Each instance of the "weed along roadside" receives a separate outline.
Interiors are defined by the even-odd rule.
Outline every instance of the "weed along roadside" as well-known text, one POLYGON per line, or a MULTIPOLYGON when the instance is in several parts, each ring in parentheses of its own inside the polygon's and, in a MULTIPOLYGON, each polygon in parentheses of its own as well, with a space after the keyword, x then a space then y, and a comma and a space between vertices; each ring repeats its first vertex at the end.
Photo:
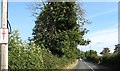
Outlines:
POLYGON ((65 66, 63 69, 72 69, 77 65, 78 61, 78 58, 77 60, 65 66))

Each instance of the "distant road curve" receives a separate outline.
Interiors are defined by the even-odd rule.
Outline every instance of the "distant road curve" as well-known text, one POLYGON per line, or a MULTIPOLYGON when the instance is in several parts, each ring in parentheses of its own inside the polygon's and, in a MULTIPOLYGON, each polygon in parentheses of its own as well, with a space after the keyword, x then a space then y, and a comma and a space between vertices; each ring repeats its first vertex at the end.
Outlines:
POLYGON ((104 66, 93 63, 86 60, 79 60, 77 64, 73 69, 73 71, 117 71, 104 66))

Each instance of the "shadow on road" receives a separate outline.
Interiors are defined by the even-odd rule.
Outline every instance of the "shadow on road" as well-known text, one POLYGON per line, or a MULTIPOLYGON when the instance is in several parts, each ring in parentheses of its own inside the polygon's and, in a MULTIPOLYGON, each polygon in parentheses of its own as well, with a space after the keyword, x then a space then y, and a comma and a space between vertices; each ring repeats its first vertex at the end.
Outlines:
POLYGON ((96 63, 94 63, 89 60, 79 60, 77 65, 75 66, 73 70, 70 71, 120 71, 117 69, 112 69, 108 67, 106 67, 102 65, 100 65, 96 63))

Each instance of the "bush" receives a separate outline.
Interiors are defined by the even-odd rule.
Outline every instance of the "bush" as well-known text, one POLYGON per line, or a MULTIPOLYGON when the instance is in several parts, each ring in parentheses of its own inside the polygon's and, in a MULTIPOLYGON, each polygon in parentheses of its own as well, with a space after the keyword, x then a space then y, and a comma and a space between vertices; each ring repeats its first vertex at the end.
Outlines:
POLYGON ((9 69, 57 69, 65 67, 65 65, 66 65, 76 60, 72 58, 73 59, 69 59, 65 56, 61 57, 59 57, 56 55, 52 55, 52 53, 48 50, 50 49, 43 48, 41 48, 45 46, 39 47, 41 46, 37 46, 32 42, 30 46, 29 43, 25 43, 23 44, 19 36, 18 31, 15 31, 11 36, 11 38, 9 38, 9 69))
POLYGON ((109 66, 113 68, 119 68, 120 64, 120 59, 119 61, 120 57, 120 54, 118 53, 113 53, 113 54, 105 56, 103 56, 102 64, 107 65, 105 66, 109 66))

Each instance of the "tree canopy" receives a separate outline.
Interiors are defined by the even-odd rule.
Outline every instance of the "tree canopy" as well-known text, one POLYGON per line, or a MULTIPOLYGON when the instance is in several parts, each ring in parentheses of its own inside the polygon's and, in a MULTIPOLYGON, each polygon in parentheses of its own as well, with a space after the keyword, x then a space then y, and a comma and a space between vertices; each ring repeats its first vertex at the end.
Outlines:
POLYGON ((107 47, 105 48, 104 48, 102 52, 99 53, 102 54, 104 57, 104 55, 108 55, 110 51, 111 50, 107 47))
MULTIPOLYGON (((49 3, 45 3, 44 7, 42 8, 44 8, 37 17, 37 20, 35 22, 35 27, 33 29, 33 39, 36 44, 43 47, 44 48, 49 48, 49 49, 52 53, 56 55, 57 54, 58 56, 62 56, 66 55, 68 57, 74 56, 79 52, 77 48, 77 46, 78 44, 83 45, 85 45, 89 43, 89 41, 83 39, 85 38, 83 37, 88 30, 86 30, 86 28, 81 27, 86 23, 87 23, 86 19, 84 18, 82 14, 85 12, 83 12, 81 7, 78 8, 76 3, 74 2, 47 2, 49 3)), ((39 8, 41 7, 39 6, 38 6, 39 8)))

